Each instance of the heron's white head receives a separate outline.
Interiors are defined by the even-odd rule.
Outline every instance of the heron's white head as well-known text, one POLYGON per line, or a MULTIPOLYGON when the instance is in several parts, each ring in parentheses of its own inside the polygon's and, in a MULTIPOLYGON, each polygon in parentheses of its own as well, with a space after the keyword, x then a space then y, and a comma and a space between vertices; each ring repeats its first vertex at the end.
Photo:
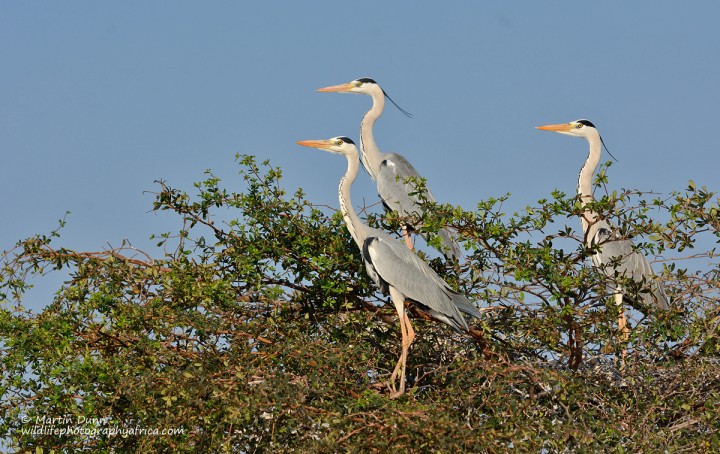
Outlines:
POLYGON ((591 137, 599 137, 599 133, 593 123, 585 119, 579 119, 568 123, 560 124, 552 124, 541 126, 537 126, 536 129, 556 132, 567 135, 572 136, 585 138, 587 139, 591 137))
POLYGON ((593 123, 585 119, 579 119, 568 123, 560 124, 552 124, 535 127, 537 129, 556 132, 571 136, 584 138, 589 141, 599 141, 612 158, 617 161, 617 160, 607 148, 602 138, 593 123))
POLYGON ((365 94, 372 97, 374 106, 379 102, 381 110, 385 97, 399 110, 406 116, 411 118, 413 115, 402 108, 384 91, 376 81, 370 78, 360 78, 344 84, 325 87, 317 89, 318 92, 331 92, 346 93, 365 94))
POLYGON ((372 78, 360 78, 347 83, 317 89, 318 92, 328 92, 351 93, 372 95, 375 94, 384 94, 382 89, 372 78))
POLYGON ((350 138, 343 136, 339 136, 324 140, 312 140, 298 141, 297 144, 308 147, 321 149, 332 153, 339 154, 350 158, 357 157, 358 154, 356 145, 350 138))

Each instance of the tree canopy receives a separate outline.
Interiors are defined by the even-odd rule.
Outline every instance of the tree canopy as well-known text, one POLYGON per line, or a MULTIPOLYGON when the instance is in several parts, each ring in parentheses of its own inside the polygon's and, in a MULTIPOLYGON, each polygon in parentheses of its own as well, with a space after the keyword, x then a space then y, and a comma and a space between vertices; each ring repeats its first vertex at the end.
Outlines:
MULTIPOLYGON (((396 400, 388 399, 385 382, 397 360, 400 334, 392 304, 372 286, 340 215, 330 208, 313 205, 300 189, 290 194, 281 186, 282 170, 251 156, 237 156, 244 190, 232 193, 210 172, 188 192, 158 181, 153 208, 177 214, 178 231, 155 234, 159 253, 137 250, 129 243, 99 251, 76 251, 61 247, 61 229, 24 239, 2 255, 0 277, 0 432, 8 448, 43 451, 144 452, 386 451, 477 451, 672 450, 717 450, 720 446, 720 266, 714 246, 720 241, 719 197, 692 182, 684 190, 662 196, 633 190, 607 193, 607 166, 597 175, 594 210, 611 221, 651 259, 673 303, 670 311, 631 312, 631 337, 624 341, 616 330, 618 311, 607 290, 608 277, 587 264, 593 252, 575 226, 581 209, 575 197, 556 191, 516 214, 503 212, 509 195, 480 201, 474 210, 431 204, 422 225, 431 234, 446 226, 458 231, 466 257, 456 264, 419 252, 444 279, 482 308, 490 308, 465 337, 429 320, 416 308, 411 308, 417 336, 408 360, 409 393, 396 400), (22 302, 32 277, 63 269, 71 275, 41 312, 27 311, 22 302)), ((369 224, 397 231, 400 219, 365 210, 369 224)))

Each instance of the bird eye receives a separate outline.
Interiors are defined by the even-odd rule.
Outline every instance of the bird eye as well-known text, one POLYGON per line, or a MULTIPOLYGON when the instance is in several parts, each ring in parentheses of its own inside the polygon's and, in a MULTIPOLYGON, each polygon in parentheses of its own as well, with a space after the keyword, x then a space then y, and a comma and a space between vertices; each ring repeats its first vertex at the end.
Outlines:
POLYGON ((358 87, 362 86, 363 84, 363 82, 359 81, 355 81, 355 86, 358 87))
POLYGON ((581 123, 577 123, 575 126, 576 129, 579 129, 583 127, 584 125, 581 123))
POLYGON ((339 146, 343 144, 343 141, 340 139, 339 138, 336 142, 336 145, 339 146))

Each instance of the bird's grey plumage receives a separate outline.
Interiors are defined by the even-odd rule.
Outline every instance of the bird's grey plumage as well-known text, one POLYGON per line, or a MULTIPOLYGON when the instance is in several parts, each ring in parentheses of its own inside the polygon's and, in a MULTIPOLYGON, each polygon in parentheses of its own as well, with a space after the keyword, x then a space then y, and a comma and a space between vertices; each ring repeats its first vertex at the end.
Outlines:
POLYGON ((593 199, 592 178, 599 163, 603 142, 595 126, 587 120, 577 120, 569 123, 541 126, 537 128, 572 136, 585 138, 590 146, 588 157, 580 172, 578 180, 578 193, 581 204, 585 208, 581 217, 581 222, 587 245, 591 247, 597 245, 597 251, 592 257, 593 265, 601 269, 613 282, 613 292, 623 294, 623 298, 635 307, 644 311, 652 305, 667 311, 670 307, 662 282, 658 280, 646 257, 635 249, 631 240, 621 237, 615 228, 586 206, 593 199), (642 292, 630 292, 621 286, 621 279, 615 279, 616 275, 627 280, 631 280, 639 286, 646 289, 642 292))
POLYGON ((351 140, 345 137, 337 137, 324 142, 318 148, 345 155, 348 162, 348 170, 341 180, 338 193, 340 205, 347 227, 361 252, 368 274, 379 289, 387 295, 390 286, 402 293, 405 297, 426 307, 441 321, 445 322, 454 328, 461 328, 467 332, 467 325, 459 310, 479 318, 480 312, 466 298, 455 291, 430 268, 428 264, 386 232, 381 230, 372 228, 361 222, 351 204, 350 188, 357 175, 359 164, 357 148, 351 140), (335 145, 339 141, 343 143, 335 145))
POLYGON ((349 232, 360 250, 367 272, 374 283, 383 293, 390 295, 400 320, 402 339, 402 353, 390 380, 391 384, 398 372, 402 372, 399 392, 394 392, 392 396, 398 396, 404 392, 405 364, 409 347, 414 336, 404 305, 407 300, 420 304, 433 317, 459 331, 468 331, 468 325, 460 311, 476 317, 480 317, 480 311, 463 296, 455 291, 432 270, 429 265, 387 233, 370 227, 361 222, 352 206, 350 194, 351 186, 357 175, 360 164, 357 149, 352 141, 345 137, 338 137, 323 141, 306 141, 297 143, 305 146, 309 146, 344 155, 348 163, 348 170, 341 179, 338 193, 341 211, 349 232))
MULTIPOLYGON (((362 163, 372 179, 376 181, 378 194, 386 209, 396 211, 401 216, 407 219, 407 226, 417 232, 427 240, 427 236, 419 231, 421 227, 420 219, 424 211, 422 206, 419 202, 423 198, 431 202, 435 202, 435 198, 426 187, 423 197, 409 194, 417 192, 417 186, 407 180, 414 177, 419 183, 421 176, 405 157, 396 153, 383 153, 376 145, 373 134, 373 125, 383 112, 385 98, 387 95, 377 82, 368 78, 361 78, 345 84, 319 89, 319 91, 357 93, 370 95, 373 100, 372 108, 366 113, 361 122, 360 135, 360 148, 362 163)), ((454 234, 445 227, 438 232, 441 245, 440 250, 447 258, 461 259, 461 250, 454 234)), ((400 109, 403 113, 408 114, 404 110, 400 109)))
MULTIPOLYGON (((436 199, 430 190, 425 188, 421 198, 417 187, 422 177, 407 159, 396 153, 388 153, 383 155, 383 160, 380 165, 376 177, 378 193, 386 210, 395 211, 403 218, 420 219, 423 214, 421 203, 423 197, 428 202, 435 203, 436 199)), ((441 229, 437 232, 441 240, 442 252, 447 256, 457 259, 461 258, 461 250, 452 233, 447 229, 441 229)), ((418 232, 424 239, 428 239, 426 233, 418 232)))
POLYGON ((460 311, 464 312, 475 317, 480 317, 480 312, 465 297, 454 290, 444 281, 421 259, 396 240, 385 233, 375 230, 364 241, 362 254, 369 274, 377 276, 376 286, 384 290, 389 284, 401 292, 408 299, 422 305, 430 315, 459 331, 468 331, 468 326, 460 311))
MULTIPOLYGON (((589 246, 598 245, 599 251, 591 257, 593 264, 611 279, 617 280, 617 277, 631 280, 639 287, 647 289, 641 292, 630 292, 628 288, 623 289, 624 298, 630 305, 643 312, 649 307, 655 306, 663 310, 670 310, 669 302, 661 281, 654 279, 655 275, 647 258, 634 248, 632 241, 619 236, 616 229, 604 220, 600 220, 590 228, 594 234, 588 237, 589 246)), ((615 287, 612 291, 619 291, 615 287)))

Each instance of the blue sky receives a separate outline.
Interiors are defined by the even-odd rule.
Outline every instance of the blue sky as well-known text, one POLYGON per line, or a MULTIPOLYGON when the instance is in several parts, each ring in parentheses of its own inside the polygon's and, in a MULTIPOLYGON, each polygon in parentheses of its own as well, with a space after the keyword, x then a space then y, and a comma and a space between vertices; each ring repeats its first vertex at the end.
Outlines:
MULTIPOLYGON (((369 96, 316 93, 315 89, 365 76, 376 79, 396 102, 415 115, 410 120, 388 104, 374 131, 381 150, 402 152, 427 179, 438 200, 473 209, 479 199, 511 192, 510 210, 520 209, 557 189, 572 193, 588 149, 585 141, 534 130, 536 125, 588 118, 597 125, 612 153, 621 161, 612 167, 609 186, 665 193, 685 188, 688 178, 717 192, 720 155, 716 139, 720 90, 720 34, 717 30, 718 2, 554 2, 390 2, 386 1, 248 2, 22 2, 0 1, 0 142, 2 210, 0 249, 7 250, 19 239, 51 230, 66 211, 71 211, 60 244, 80 250, 98 250, 125 240, 160 257, 149 235, 179 229, 177 217, 150 212, 157 179, 187 190, 211 168, 231 190, 242 190, 234 154, 253 154, 283 168, 286 189, 304 188, 312 202, 337 206, 336 186, 345 168, 344 160, 294 145, 297 140, 346 135, 357 140, 360 119, 370 106, 369 96)), ((355 205, 376 202, 374 186, 364 173, 353 189, 355 205)), ((50 290, 61 277, 47 278, 50 290)))

